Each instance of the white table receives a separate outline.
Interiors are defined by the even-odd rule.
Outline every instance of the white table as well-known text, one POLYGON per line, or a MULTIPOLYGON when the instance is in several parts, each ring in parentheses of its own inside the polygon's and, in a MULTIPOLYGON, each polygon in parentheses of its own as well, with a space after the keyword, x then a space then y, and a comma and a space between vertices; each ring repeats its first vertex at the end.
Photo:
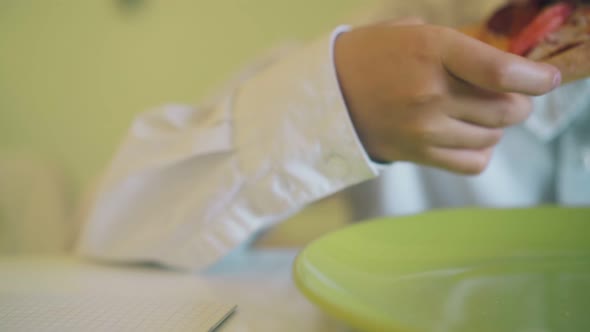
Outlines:
POLYGON ((223 263, 205 274, 187 274, 144 266, 130 266, 92 262, 71 256, 0 256, 0 291, 49 294, 73 292, 88 294, 118 295, 193 296, 205 299, 220 299, 238 304, 238 311, 221 327, 220 332, 247 331, 263 332, 268 331, 320 331, 324 332, 347 331, 345 327, 325 315, 302 296, 293 284, 291 276, 291 267, 296 251, 262 250, 242 253, 228 259, 223 263))

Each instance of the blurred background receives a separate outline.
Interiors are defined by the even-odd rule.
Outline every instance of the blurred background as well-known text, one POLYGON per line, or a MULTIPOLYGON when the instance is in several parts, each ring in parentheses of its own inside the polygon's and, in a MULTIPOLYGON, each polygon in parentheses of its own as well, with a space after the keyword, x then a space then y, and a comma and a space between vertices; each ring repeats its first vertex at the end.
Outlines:
POLYGON ((134 115, 148 108, 170 102, 197 103, 267 48, 287 40, 306 40, 331 29, 368 0, 302 0, 294 1, 272 0, 56 0, 0 0, 0 153, 5 154, 31 155, 49 160, 65 169, 70 194, 77 195, 94 179, 107 162, 121 140, 134 115))

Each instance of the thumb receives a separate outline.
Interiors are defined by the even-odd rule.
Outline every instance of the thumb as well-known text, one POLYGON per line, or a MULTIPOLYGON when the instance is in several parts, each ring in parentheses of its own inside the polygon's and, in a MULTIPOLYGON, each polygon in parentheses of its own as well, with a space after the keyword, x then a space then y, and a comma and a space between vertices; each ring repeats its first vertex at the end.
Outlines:
POLYGON ((561 81, 561 74, 555 66, 543 63, 535 62, 519 56, 505 52, 456 31, 448 30, 441 56, 443 64, 450 73, 462 80, 482 88, 499 92, 515 92, 530 95, 541 95, 547 93, 557 87, 561 81))

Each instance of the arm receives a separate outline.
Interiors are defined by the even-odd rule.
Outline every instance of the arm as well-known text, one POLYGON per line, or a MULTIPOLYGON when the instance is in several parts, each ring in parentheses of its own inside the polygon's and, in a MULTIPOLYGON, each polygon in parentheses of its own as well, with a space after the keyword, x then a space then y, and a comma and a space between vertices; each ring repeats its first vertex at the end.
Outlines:
POLYGON ((262 229, 291 215, 307 204, 356 183, 376 175, 357 139, 338 87, 331 54, 331 38, 323 38, 305 48, 297 50, 279 62, 267 61, 216 102, 204 107, 169 106, 143 114, 134 122, 126 139, 104 177, 83 231, 79 248, 83 254, 105 259, 131 261, 153 261, 181 269, 201 268, 215 261, 262 229))
POLYGON ((82 240, 81 252, 110 259, 155 261, 180 268, 199 268, 210 264, 265 227, 283 219, 310 202, 377 175, 364 150, 374 159, 388 162, 407 161, 467 174, 481 173, 489 162, 493 148, 502 137, 502 128, 521 122, 530 114, 530 104, 523 94, 534 95, 544 94, 558 85, 560 76, 555 68, 502 52, 453 30, 414 22, 393 24, 386 22, 347 31, 335 42, 333 62, 328 41, 321 41, 261 70, 212 107, 198 109, 184 108, 163 109, 140 118, 106 176, 82 240))

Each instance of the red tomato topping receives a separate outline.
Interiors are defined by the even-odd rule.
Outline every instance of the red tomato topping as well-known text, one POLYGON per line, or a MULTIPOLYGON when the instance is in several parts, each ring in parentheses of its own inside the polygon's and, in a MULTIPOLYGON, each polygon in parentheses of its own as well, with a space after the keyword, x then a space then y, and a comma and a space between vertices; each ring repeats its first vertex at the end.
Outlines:
POLYGON ((564 24, 572 13, 574 9, 572 4, 564 2, 559 2, 544 9, 536 16, 534 20, 525 27, 510 41, 509 50, 511 52, 520 55, 524 55, 532 48, 541 41, 548 35, 557 30, 564 24))

